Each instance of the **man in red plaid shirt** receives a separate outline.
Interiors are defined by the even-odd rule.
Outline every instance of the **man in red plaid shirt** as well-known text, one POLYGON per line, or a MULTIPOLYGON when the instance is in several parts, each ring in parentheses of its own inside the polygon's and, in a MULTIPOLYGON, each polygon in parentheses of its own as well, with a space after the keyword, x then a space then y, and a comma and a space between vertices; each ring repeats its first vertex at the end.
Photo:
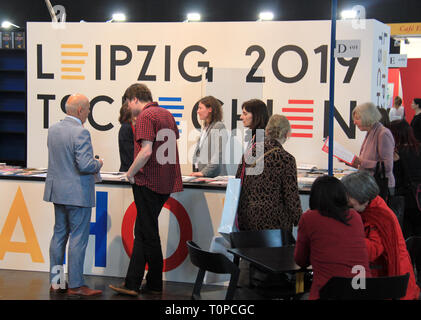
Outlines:
POLYGON ((110 288, 120 293, 135 296, 140 292, 145 293, 160 294, 162 290, 162 281, 163 259, 158 226, 158 217, 163 206, 169 197, 171 193, 183 191, 177 144, 179 133, 175 120, 171 113, 154 102, 150 91, 144 84, 133 84, 126 91, 124 96, 133 115, 137 117, 135 132, 134 161, 127 172, 127 178, 133 186, 134 199, 138 212, 134 232, 135 237, 132 255, 124 283, 119 286, 110 285, 110 288), (140 288, 143 279, 146 263, 148 263, 148 272, 146 278, 146 284, 140 288))

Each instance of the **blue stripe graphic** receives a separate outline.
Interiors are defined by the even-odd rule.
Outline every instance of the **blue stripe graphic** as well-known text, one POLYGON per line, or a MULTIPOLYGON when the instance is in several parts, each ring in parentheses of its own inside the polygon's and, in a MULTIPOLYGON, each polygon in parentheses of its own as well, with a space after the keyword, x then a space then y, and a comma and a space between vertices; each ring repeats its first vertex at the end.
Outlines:
POLYGON ((159 97, 158 100, 161 101, 165 101, 169 102, 167 101, 176 102, 181 102, 181 97, 159 97))
POLYGON ((160 107, 167 109, 171 109, 184 110, 184 106, 182 105, 160 105, 160 107))

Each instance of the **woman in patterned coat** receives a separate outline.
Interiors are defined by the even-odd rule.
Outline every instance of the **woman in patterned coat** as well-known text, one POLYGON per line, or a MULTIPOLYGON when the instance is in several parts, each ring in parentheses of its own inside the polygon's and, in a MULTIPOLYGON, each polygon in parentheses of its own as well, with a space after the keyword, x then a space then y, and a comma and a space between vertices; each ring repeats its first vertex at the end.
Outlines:
POLYGON ((292 227, 297 225, 302 212, 298 188, 296 163, 295 158, 284 149, 282 145, 290 135, 291 131, 289 121, 285 116, 273 115, 266 126, 264 143, 259 142, 252 146, 254 152, 244 154, 244 160, 239 166, 236 177, 242 177, 242 187, 237 214, 239 231, 271 229, 280 229, 292 231, 292 227))

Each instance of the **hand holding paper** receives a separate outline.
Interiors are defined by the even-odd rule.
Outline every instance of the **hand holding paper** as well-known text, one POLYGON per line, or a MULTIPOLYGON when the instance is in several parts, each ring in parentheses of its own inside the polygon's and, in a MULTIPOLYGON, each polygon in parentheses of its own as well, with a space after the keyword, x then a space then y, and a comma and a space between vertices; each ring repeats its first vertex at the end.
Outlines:
MULTIPOLYGON (((334 141, 333 150, 333 156, 337 158, 337 159, 346 163, 352 166, 356 165, 356 163, 353 163, 358 159, 359 161, 359 158, 351 152, 338 143, 334 141)), ((321 150, 327 153, 329 152, 329 137, 327 137, 325 142, 321 150)))

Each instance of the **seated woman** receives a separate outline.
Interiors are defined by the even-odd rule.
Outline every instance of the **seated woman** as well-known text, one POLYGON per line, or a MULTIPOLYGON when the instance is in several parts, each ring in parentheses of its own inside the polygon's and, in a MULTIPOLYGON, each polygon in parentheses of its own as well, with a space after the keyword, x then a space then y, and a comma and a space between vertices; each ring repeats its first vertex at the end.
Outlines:
POLYGON ((395 213, 390 209, 379 195, 379 188, 374 178, 364 171, 360 171, 341 178, 347 192, 349 205, 360 213, 364 225, 366 248, 367 246, 372 276, 378 277, 383 276, 394 276, 403 275, 409 272, 410 276, 406 296, 402 299, 418 299, 420 293, 420 289, 416 284, 412 264, 400 226, 395 213))
POLYGON ((227 141, 227 134, 224 123, 222 121, 223 115, 221 103, 217 99, 212 96, 208 96, 199 100, 197 113, 199 117, 199 119, 203 121, 203 127, 201 131, 201 135, 197 143, 193 156, 193 168, 194 172, 190 176, 203 177, 210 177, 223 176, 227 175, 226 167, 222 156, 226 141, 227 141))
MULTIPOLYGON (((282 145, 290 135, 291 132, 289 120, 284 116, 278 115, 273 115, 269 120, 265 132, 265 139, 264 144, 258 142, 255 146, 256 152, 256 159, 250 159, 246 158, 243 164, 241 164, 239 170, 244 168, 244 172, 238 210, 238 226, 241 231, 252 231, 268 229, 281 229, 292 232, 293 225, 297 225, 302 212, 298 189, 296 163, 295 158, 284 149, 282 145)), ((251 153, 247 155, 244 157, 251 157, 251 153)))
POLYGON ((421 236, 421 212, 418 207, 415 197, 417 187, 421 182, 421 146, 415 137, 411 126, 404 120, 391 121, 390 129, 395 139, 395 151, 393 171, 396 180, 395 195, 402 195, 405 199, 405 206, 402 229, 405 239, 411 236, 421 236))
POLYGON ((356 211, 349 209, 345 188, 337 178, 330 176, 321 176, 316 179, 312 186, 310 194, 310 209, 304 213, 299 221, 297 239, 295 250, 295 262, 302 267, 312 265, 313 273, 313 281, 310 291, 309 299, 319 299, 319 291, 331 277, 337 276, 342 277, 354 277, 357 273, 352 269, 356 266, 362 266, 365 270, 365 276, 370 277, 368 256, 364 240, 365 239, 362 219, 356 211))

